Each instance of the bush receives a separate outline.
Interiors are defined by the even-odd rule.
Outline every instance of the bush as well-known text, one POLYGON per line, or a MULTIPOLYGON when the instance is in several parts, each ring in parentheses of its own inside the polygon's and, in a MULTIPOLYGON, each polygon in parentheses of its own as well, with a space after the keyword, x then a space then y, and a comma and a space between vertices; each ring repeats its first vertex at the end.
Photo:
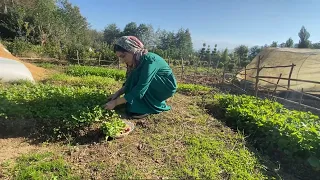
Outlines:
POLYGON ((36 55, 37 56, 42 56, 44 52, 44 48, 39 45, 35 45, 31 44, 31 43, 19 38, 17 38, 12 41, 13 42, 5 41, 3 42, 4 46, 14 55, 19 56, 26 56, 31 53, 36 55))
POLYGON ((309 164, 316 168, 320 168, 320 122, 319 117, 308 112, 304 112, 293 110, 289 110, 285 108, 279 103, 268 100, 261 100, 254 97, 242 95, 243 96, 225 95, 217 94, 214 98, 218 107, 222 109, 225 113, 225 117, 230 125, 246 132, 248 134, 255 139, 255 143, 263 149, 267 149, 271 151, 278 150, 284 153, 289 157, 299 157, 308 160, 309 164))
POLYGON ((62 56, 62 52, 59 46, 52 44, 45 44, 44 47, 44 52, 45 56, 52 58, 61 58, 62 56))

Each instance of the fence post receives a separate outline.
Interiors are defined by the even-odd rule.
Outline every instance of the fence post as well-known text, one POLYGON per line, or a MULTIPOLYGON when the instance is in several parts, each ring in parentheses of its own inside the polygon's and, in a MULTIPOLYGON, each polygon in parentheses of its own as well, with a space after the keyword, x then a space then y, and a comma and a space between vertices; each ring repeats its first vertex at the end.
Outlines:
POLYGON ((118 69, 120 69, 120 58, 118 58, 118 69))
POLYGON ((211 63, 211 60, 209 58, 208 64, 207 77, 208 79, 209 76, 211 63))
POLYGON ((80 65, 79 54, 78 49, 76 52, 77 57, 78 65, 80 65))
POLYGON ((245 66, 245 79, 244 86, 244 90, 246 90, 247 82, 247 68, 245 66))
POLYGON ((276 92, 279 82, 282 76, 282 73, 280 73, 279 77, 276 84, 275 88, 272 94, 272 96, 274 96, 276 92))
POLYGON ((288 80, 288 88, 290 88, 291 78, 293 70, 293 69, 295 65, 292 63, 289 75, 288 80))
MULTIPOLYGON (((288 89, 289 89, 291 84, 290 85, 291 81, 291 78, 294 66, 296 65, 292 63, 291 68, 289 73, 288 82, 288 87, 287 85, 288 89)), ((286 100, 288 98, 289 94, 289 90, 288 90, 286 94, 286 100)))
POLYGON ((222 77, 223 75, 222 80, 223 85, 225 81, 225 74, 226 68, 224 66, 223 70, 223 74, 222 77))
POLYGON ((257 66, 256 83, 255 81, 255 95, 257 98, 258 94, 258 86, 259 78, 259 74, 262 69, 261 67, 260 69, 260 66, 261 56, 259 55, 257 66))
POLYGON ((301 105, 303 97, 303 93, 304 89, 302 87, 301 92, 301 94, 299 102, 300 107, 301 109, 301 105))
POLYGON ((198 62, 195 62, 195 70, 193 80, 195 83, 197 71, 198 62))
POLYGON ((101 61, 100 63, 101 58, 101 54, 99 54, 99 60, 98 61, 100 67, 101 65, 101 61))
POLYGON ((181 73, 181 79, 183 79, 184 75, 184 62, 182 57, 181 61, 181 65, 182 73, 181 71, 182 75, 181 73))

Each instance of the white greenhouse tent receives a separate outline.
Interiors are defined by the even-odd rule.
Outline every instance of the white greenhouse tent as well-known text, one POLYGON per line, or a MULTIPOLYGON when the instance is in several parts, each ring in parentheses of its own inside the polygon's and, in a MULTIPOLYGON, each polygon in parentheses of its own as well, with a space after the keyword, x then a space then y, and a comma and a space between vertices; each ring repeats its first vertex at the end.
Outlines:
POLYGON ((33 82, 35 82, 33 77, 29 69, 21 62, 17 60, 17 58, 12 55, 5 47, 0 44, 0 82, 7 82, 14 81, 25 80, 33 82))

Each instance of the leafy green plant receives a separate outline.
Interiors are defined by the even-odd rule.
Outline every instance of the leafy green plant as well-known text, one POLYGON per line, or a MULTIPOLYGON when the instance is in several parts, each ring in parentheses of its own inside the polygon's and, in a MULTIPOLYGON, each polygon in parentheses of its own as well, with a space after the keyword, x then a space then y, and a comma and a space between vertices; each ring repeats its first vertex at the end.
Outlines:
POLYGON ((225 113, 225 117, 230 125, 245 131, 248 134, 254 137, 255 141, 261 148, 270 150, 271 151, 280 151, 290 157, 298 157, 306 160, 308 159, 309 164, 315 168, 319 168, 320 150, 320 122, 319 117, 309 112, 304 112, 293 110, 289 110, 285 108, 279 103, 268 100, 263 100, 250 96, 243 95, 241 96, 217 94, 214 98, 218 107, 222 109, 225 113))
POLYGON ((81 77, 90 75, 106 77, 113 78, 117 80, 124 80, 126 75, 125 71, 116 69, 110 69, 99 67, 84 66, 72 65, 74 66, 69 66, 66 71, 66 74, 74 76, 81 76, 81 77))
POLYGON ((207 93, 213 89, 210 88, 205 86, 193 84, 178 84, 178 86, 177 91, 184 94, 191 95, 198 95, 202 93, 207 93))
POLYGON ((106 140, 109 137, 113 138, 119 135, 120 135, 121 131, 123 131, 126 126, 126 124, 121 120, 119 115, 115 114, 114 111, 110 111, 107 116, 106 116, 108 120, 102 123, 101 127, 100 127, 103 132, 106 136, 106 140))

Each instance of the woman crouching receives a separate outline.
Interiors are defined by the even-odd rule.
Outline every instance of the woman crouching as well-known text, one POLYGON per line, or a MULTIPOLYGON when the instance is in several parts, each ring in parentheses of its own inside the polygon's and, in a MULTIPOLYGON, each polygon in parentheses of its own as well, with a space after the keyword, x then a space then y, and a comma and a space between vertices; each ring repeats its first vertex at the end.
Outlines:
POLYGON ((158 55, 147 51, 140 40, 133 36, 123 36, 117 40, 114 46, 114 51, 119 58, 126 63, 127 67, 126 80, 123 87, 110 97, 110 101, 105 106, 106 109, 111 110, 117 106, 126 103, 127 112, 130 117, 136 119, 143 118, 150 114, 160 113, 172 109, 164 101, 173 96, 177 88, 177 83, 172 71, 166 61, 158 55), (123 94, 126 94, 122 97, 119 97, 123 94))

